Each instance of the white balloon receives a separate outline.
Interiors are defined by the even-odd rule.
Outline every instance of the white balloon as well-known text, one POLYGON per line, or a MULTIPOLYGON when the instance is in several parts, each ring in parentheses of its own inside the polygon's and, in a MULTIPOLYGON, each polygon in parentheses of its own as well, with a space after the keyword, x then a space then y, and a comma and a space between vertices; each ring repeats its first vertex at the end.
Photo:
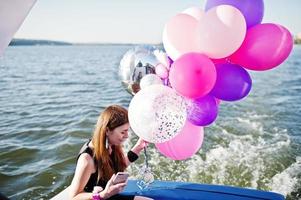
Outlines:
POLYGON ((166 25, 163 31, 162 41, 164 46, 164 48, 165 50, 172 59, 175 60, 179 57, 181 56, 181 55, 180 51, 175 48, 171 43, 168 38, 167 34, 166 25))
POLYGON ((157 49, 153 52, 156 57, 160 62, 162 64, 167 68, 169 69, 170 68, 170 64, 171 64, 167 54, 164 52, 157 49))
POLYGON ((193 17, 199 21, 200 20, 204 17, 205 13, 200 7, 192 7, 188 8, 181 13, 187 14, 193 17))
POLYGON ((182 55, 186 53, 193 52, 199 52, 200 48, 199 37, 200 37, 199 30, 199 21, 195 18, 188 14, 180 13, 173 17, 166 23, 163 31, 163 35, 162 40, 164 48, 169 57, 174 61, 182 55))
POLYGON ((148 74, 146 75, 141 79, 140 84, 140 88, 143 89, 149 86, 157 84, 162 85, 163 85, 163 83, 160 77, 154 74, 148 74))
POLYGON ((186 120, 186 104, 182 96, 177 95, 175 91, 167 86, 161 85, 152 85, 139 91, 133 98, 130 103, 129 108, 129 119, 130 125, 133 131, 140 137, 145 140, 149 142, 156 143, 161 143, 169 140, 176 136, 180 131, 184 125, 186 120))
POLYGON ((245 38, 246 34, 247 28, 245 19, 242 13, 236 8, 230 5, 221 5, 214 7, 207 11, 204 16, 200 21, 199 30, 200 35, 199 40, 200 47, 199 51, 211 58, 218 59, 227 57, 234 53, 242 44, 245 38))

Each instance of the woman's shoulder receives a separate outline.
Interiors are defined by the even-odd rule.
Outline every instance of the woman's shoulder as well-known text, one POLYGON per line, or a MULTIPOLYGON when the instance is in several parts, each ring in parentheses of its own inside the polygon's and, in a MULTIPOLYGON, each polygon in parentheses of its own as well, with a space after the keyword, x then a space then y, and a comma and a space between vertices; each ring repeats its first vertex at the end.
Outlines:
POLYGON ((82 153, 79 157, 78 159, 78 163, 77 164, 86 169, 90 169, 92 173, 94 170, 95 172, 95 167, 94 160, 91 156, 91 155, 87 153, 82 153))
POLYGON ((88 163, 92 161, 93 162, 94 162, 93 158, 89 153, 85 152, 83 152, 83 153, 79 155, 79 160, 82 162, 87 162, 88 163))
POLYGON ((84 144, 81 148, 78 154, 77 160, 78 159, 79 159, 80 156, 85 153, 89 154, 92 158, 93 156, 93 151, 89 145, 91 141, 90 139, 89 141, 84 144))

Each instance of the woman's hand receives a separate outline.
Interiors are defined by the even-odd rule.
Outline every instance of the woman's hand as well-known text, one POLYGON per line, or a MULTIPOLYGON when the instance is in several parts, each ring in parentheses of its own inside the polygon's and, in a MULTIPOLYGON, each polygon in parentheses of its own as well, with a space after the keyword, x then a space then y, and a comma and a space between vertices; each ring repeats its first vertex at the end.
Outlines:
POLYGON ((137 146, 141 148, 142 150, 143 148, 148 146, 148 142, 147 142, 141 138, 139 138, 135 146, 137 146))
POLYGON ((141 138, 140 137, 134 146, 131 150, 132 151, 138 155, 140 154, 140 153, 144 148, 148 146, 148 142, 147 142, 141 138))
POLYGON ((101 193, 105 195, 103 197, 106 199, 110 197, 123 191, 124 188, 127 184, 127 182, 123 183, 113 184, 113 179, 114 179, 116 175, 114 174, 113 174, 109 181, 107 183, 105 188, 101 193))
POLYGON ((125 158, 126 165, 128 166, 137 159, 138 159, 138 157, 140 153, 144 148, 148 146, 148 142, 145 141, 141 138, 138 139, 138 140, 131 150, 125 158), (130 152, 132 152, 136 155, 131 156, 131 161, 129 160, 129 156, 128 158, 130 152))

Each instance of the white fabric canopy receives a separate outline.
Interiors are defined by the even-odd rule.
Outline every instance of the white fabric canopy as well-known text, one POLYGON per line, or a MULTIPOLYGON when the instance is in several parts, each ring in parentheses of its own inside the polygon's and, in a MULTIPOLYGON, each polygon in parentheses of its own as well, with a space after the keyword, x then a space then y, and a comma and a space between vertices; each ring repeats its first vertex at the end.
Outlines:
POLYGON ((36 1, 37 0, 0 0, 0 56, 1 56, 13 37, 21 25, 36 1))

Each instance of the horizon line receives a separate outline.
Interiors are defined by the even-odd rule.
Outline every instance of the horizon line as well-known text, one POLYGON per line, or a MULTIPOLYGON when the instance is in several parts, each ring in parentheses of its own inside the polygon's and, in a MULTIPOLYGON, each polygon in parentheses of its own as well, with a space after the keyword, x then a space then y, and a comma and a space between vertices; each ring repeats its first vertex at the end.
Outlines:
POLYGON ((48 42, 52 42, 63 43, 73 45, 91 45, 108 44, 113 44, 132 45, 163 45, 163 43, 162 42, 158 43, 154 43, 142 42, 141 43, 135 42, 72 42, 60 40, 46 39, 42 39, 24 38, 14 38, 10 41, 12 42, 18 40, 31 41, 48 42))

